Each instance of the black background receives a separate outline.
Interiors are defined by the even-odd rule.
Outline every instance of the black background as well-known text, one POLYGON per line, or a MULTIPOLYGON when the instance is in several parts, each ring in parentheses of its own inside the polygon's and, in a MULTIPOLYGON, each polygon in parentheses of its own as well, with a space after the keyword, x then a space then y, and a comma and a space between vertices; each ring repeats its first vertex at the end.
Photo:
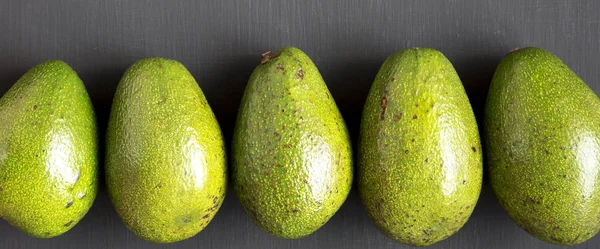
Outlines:
MULTIPOLYGON (((357 0, 335 1, 315 0, 293 1, 264 0, 246 1, 224 1, 79 0, 44 1, 6 0, 0 2, 0 94, 4 93, 29 68, 48 59, 63 59, 76 70, 85 83, 95 106, 101 131, 105 129, 111 102, 116 86, 125 69, 136 60, 146 57, 162 56, 182 61, 196 78, 216 114, 229 144, 239 102, 249 75, 260 60, 260 53, 289 45, 300 47, 312 58, 319 68, 347 122, 354 141, 357 136, 361 111, 370 85, 384 59, 397 50, 415 46, 436 48, 444 53, 454 64, 466 87, 476 113, 481 118, 487 87, 496 66, 504 54, 515 47, 538 46, 555 53, 599 94, 600 90, 598 63, 600 59, 600 1, 533 1, 509 0, 435 1, 431 0, 409 1, 357 0)), ((337 214, 323 227, 312 235, 298 240, 278 239, 265 233, 255 226, 243 211, 233 192, 229 191, 221 210, 205 230, 191 239, 173 244, 157 245, 141 240, 126 229, 115 212, 102 185, 97 200, 85 218, 69 232, 59 237, 47 240, 31 238, 0 220, 0 249, 28 248, 240 248, 410 248, 382 236, 368 218, 355 189, 337 214)), ((429 248, 559 248, 533 238, 513 223, 500 207, 485 181, 481 197, 472 217, 459 233, 429 248)), ((574 248, 600 248, 600 235, 593 239, 574 248)))

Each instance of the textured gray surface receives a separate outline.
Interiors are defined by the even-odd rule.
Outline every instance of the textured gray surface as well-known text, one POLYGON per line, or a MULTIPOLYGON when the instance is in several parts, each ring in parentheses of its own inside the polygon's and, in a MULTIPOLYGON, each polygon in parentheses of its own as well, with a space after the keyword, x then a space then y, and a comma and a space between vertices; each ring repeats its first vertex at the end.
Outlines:
MULTIPOLYGON (((439 49, 453 62, 467 88, 476 112, 480 117, 487 86, 498 62, 505 53, 514 47, 539 46, 557 54, 596 91, 600 94, 600 73, 597 68, 600 61, 600 1, 529 1, 509 0, 435 1, 431 0, 411 1, 356 0, 338 1, 225 1, 119 1, 113 0, 79 1, 7 0, 0 5, 0 94, 4 93, 28 68, 47 59, 62 59, 71 64, 85 82, 97 110, 101 129, 105 127, 112 97, 120 77, 128 65, 142 57, 161 56, 177 59, 186 65, 199 82, 216 114, 229 142, 238 105, 245 85, 262 52, 288 45, 298 46, 311 56, 320 69, 348 124, 355 140, 357 135, 360 113, 370 85, 382 61, 394 51, 413 46, 427 46, 439 49)), ((220 212, 204 231, 187 241, 166 245, 153 245, 138 238, 126 229, 114 211, 103 186, 99 197, 86 217, 68 233, 55 239, 43 240, 30 238, 0 220, 0 249, 28 248, 330 248, 410 248, 388 239, 379 233, 367 216, 354 190, 339 212, 321 229, 309 237, 297 240, 285 240, 272 237, 253 225, 240 206, 234 194, 230 191, 220 212)), ((514 224, 502 210, 486 184, 473 216, 460 232, 429 248, 535 248, 559 248, 533 238, 514 224)), ((599 248, 600 235, 574 248, 599 248)))

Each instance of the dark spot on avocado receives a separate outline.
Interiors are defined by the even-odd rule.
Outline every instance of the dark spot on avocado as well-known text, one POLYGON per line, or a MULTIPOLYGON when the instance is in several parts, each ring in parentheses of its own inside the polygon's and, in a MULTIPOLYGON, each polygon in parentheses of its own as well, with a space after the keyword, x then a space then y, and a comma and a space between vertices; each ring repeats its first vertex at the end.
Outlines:
POLYGON ((278 137, 281 135, 277 132, 274 132, 274 135, 278 137))
POLYGON ((414 144, 415 140, 414 138, 410 140, 412 141, 410 142, 413 142, 414 144))
POLYGON ((48 232, 44 232, 45 237, 46 236, 49 236, 51 234, 48 232))
POLYGON ((285 70, 283 62, 279 62, 278 64, 277 62, 277 66, 276 68, 281 71, 282 71, 286 72, 283 70, 285 70))
POLYGON ((401 119, 403 115, 403 113, 398 113, 400 114, 395 114, 394 117, 395 120, 397 121, 401 119))
POLYGON ((4 190, 0 185, 0 191, 3 191, 4 190))
POLYGON ((429 161, 428 157, 427 159, 426 157, 425 162, 428 163, 429 161))
POLYGON ((382 211, 382 204, 383 200, 379 199, 380 200, 375 201, 375 208, 377 209, 378 213, 381 213, 382 211))
POLYGON ((418 102, 416 105, 415 103, 415 107, 418 108, 419 106, 418 102))
POLYGON ((187 216, 183 218, 182 221, 183 223, 187 223, 186 224, 191 222, 192 220, 190 216, 187 216))
POLYGON ((156 189, 162 188, 162 183, 160 183, 156 185, 155 188, 156 189))
POLYGON ((86 194, 82 192, 80 193, 78 193, 77 196, 79 199, 82 199, 86 197, 86 194))
POLYGON ((167 97, 162 97, 162 99, 156 102, 157 105, 161 105, 165 103, 166 103, 167 99, 167 97))
POLYGON ((556 235, 552 235, 548 237, 550 238, 550 240, 560 243, 561 241, 562 243, 561 239, 560 239, 556 237, 554 236, 556 235))
POLYGON ((473 152, 477 152, 477 149, 473 146, 472 145, 471 149, 473 152))
POLYGON ((404 153, 407 154, 409 153, 409 150, 405 150, 404 153))
POLYGON ((463 179, 462 185, 463 184, 464 186, 467 182, 466 179, 463 179))
POLYGON ((540 201, 538 200, 536 200, 530 197, 528 197, 523 201, 523 205, 532 204, 539 205, 540 203, 540 201))
POLYGON ((202 219, 208 219, 210 216, 210 214, 207 214, 203 216, 202 219))
POLYGON ((391 82, 395 82, 395 78, 393 77, 392 76, 391 82))
POLYGON ((300 68, 298 68, 296 75, 297 78, 301 80, 304 78, 303 70, 301 66, 300 68))
POLYGON ((387 99, 384 95, 381 101, 382 113, 381 111, 380 119, 383 120, 385 119, 385 115, 387 103, 387 99))
POLYGON ((39 107, 36 105, 34 105, 33 108, 35 110, 39 107))
POLYGON ((413 115, 412 119, 415 120, 418 118, 416 114, 414 115, 413 115))
POLYGON ((68 227, 71 226, 74 221, 72 220, 70 221, 65 224, 64 223, 64 227, 68 227))
POLYGON ((71 207, 73 204, 73 200, 69 200, 71 201, 67 202, 66 207, 67 208, 71 207))
POLYGON ((295 209, 291 211, 293 212, 291 213, 298 213, 301 211, 297 209, 295 209))

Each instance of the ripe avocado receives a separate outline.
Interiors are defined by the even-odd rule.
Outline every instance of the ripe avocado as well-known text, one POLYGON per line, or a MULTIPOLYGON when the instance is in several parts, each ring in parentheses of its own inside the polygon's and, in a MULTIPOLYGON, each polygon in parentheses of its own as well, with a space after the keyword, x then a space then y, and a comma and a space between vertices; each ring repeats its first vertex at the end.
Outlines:
POLYGON ((98 182, 98 144, 96 119, 91 101, 83 83, 76 73, 63 61, 48 61, 34 67, 22 76, 15 84, 0 100, 0 216, 11 224, 29 235, 40 238, 51 238, 65 233, 80 221, 92 205, 97 194, 98 182))
POLYGON ((556 56, 542 49, 536 48, 526 48, 512 52, 504 58, 497 68, 490 87, 485 112, 485 133, 490 182, 499 202, 515 222, 535 237, 548 242, 563 245, 574 245, 585 241, 597 234, 600 228, 600 173, 600 101, 590 88, 556 56))
POLYGON ((222 134, 218 123, 203 93, 193 77, 183 65, 177 61, 160 58, 149 58, 135 62, 125 73, 119 84, 114 98, 107 131, 106 168, 106 181, 109 195, 119 215, 125 224, 133 233, 146 240, 157 243, 166 243, 180 241, 194 236, 207 226, 222 204, 226 190, 226 158, 222 134))
POLYGON ((478 200, 482 183, 482 156, 480 139, 474 114, 462 84, 454 68, 444 55, 435 50, 426 48, 412 48, 395 53, 384 62, 373 83, 365 105, 360 129, 358 182, 360 196, 367 211, 381 231, 389 237, 403 243, 416 246, 426 246, 442 240, 457 232, 469 218, 478 200))
POLYGON ((286 47, 278 52, 263 54, 262 62, 253 72, 246 88, 240 107, 234 133, 233 146, 233 180, 235 192, 245 210, 257 226, 274 236, 291 239, 307 236, 323 226, 336 212, 345 200, 351 188, 353 175, 351 143, 345 123, 330 93, 317 68, 306 54, 294 47, 286 47))

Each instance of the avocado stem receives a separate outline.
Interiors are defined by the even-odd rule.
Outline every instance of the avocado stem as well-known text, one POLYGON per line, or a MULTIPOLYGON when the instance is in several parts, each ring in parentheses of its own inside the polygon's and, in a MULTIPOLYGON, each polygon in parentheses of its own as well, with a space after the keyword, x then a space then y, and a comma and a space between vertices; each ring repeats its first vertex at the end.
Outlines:
POLYGON ((269 55, 271 55, 271 51, 268 51, 261 54, 261 64, 264 64, 268 62, 271 56, 269 55))
POLYGON ((513 49, 508 52, 507 55, 517 51, 521 48, 517 47, 513 49))

